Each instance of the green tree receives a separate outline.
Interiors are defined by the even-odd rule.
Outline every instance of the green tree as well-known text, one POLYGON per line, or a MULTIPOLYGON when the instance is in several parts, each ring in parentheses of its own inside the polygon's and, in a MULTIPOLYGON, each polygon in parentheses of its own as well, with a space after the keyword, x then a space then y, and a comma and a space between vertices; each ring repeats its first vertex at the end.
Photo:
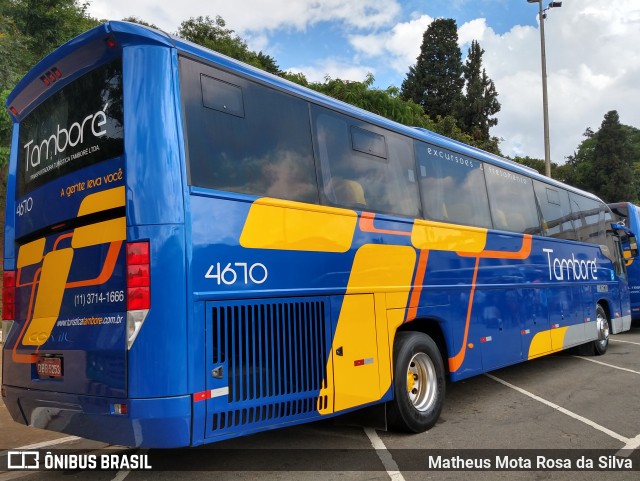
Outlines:
POLYGON ((596 193, 608 202, 627 200, 635 200, 637 196, 637 189, 634 179, 632 163, 633 159, 633 153, 630 142, 620 122, 618 112, 614 110, 606 114, 599 130, 594 148, 594 166, 593 170, 594 180, 598 185, 598 189, 596 193))
POLYGON ((36 59, 42 58, 65 42, 96 25, 98 21, 90 16, 87 11, 89 2, 80 3, 76 0, 5 0, 2 9, 2 15, 12 17, 19 31, 26 37, 29 50, 36 59))
POLYGON ((585 138, 573 155, 568 157, 565 181, 580 188, 592 192, 608 202, 625 201, 637 201, 639 197, 638 186, 638 176, 640 172, 640 130, 620 124, 618 112, 613 109, 605 115, 599 130, 594 133, 589 127, 584 134, 585 138))
MULTIPOLYGON (((463 69, 463 76, 467 87, 458 110, 458 118, 462 130, 472 136, 475 141, 488 142, 493 140, 490 135, 490 128, 498 124, 498 120, 494 117, 500 110, 501 106, 497 99, 498 95, 494 83, 488 76, 482 65, 482 57, 484 53, 478 42, 474 40, 469 49, 468 56, 463 69)), ((494 140, 497 148, 497 139, 494 140)))
POLYGON ((275 59, 261 52, 257 53, 250 50, 245 41, 241 39, 238 35, 234 35, 234 30, 226 28, 226 23, 222 17, 218 16, 213 19, 208 16, 200 16, 183 21, 180 26, 177 35, 185 39, 233 58, 275 74, 281 73, 275 59))
POLYGON ((395 121, 409 126, 425 128, 468 144, 472 142, 471 138, 460 130, 454 118, 450 116, 444 117, 438 117, 435 121, 425 114, 422 107, 410 100, 403 100, 397 87, 390 87, 384 90, 373 88, 374 78, 370 73, 363 82, 349 81, 327 77, 323 83, 309 83, 303 75, 288 73, 285 77, 300 84, 304 85, 324 94, 395 121))
POLYGON ((451 19, 435 19, 424 33, 420 52, 415 65, 411 66, 401 88, 401 95, 404 100, 411 100, 423 107, 424 111, 434 122, 439 116, 443 118, 449 115, 454 115, 462 97, 462 89, 465 81, 462 76, 463 68, 458 40, 457 27, 455 20, 451 19))

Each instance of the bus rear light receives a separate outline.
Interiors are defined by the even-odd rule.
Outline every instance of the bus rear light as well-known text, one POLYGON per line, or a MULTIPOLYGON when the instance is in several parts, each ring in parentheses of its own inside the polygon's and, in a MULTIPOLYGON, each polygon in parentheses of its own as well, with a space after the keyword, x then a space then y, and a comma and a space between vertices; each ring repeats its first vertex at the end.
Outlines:
POLYGON ((141 310, 150 308, 150 269, 149 242, 136 242, 127 244, 127 310, 141 310))
POLYGON ((62 74, 60 70, 58 68, 54 67, 51 71, 58 79, 62 78, 62 74))
POLYGON ((149 242, 136 242, 127 244, 127 265, 134 265, 149 264, 149 242))
POLYGON ((124 403, 114 403, 113 406, 113 412, 114 414, 125 415, 128 413, 128 409, 126 404, 124 403))
POLYGON ((18 111, 14 106, 11 106, 9 109, 11 113, 15 116, 17 116, 19 112, 18 111))
POLYGON ((127 311, 127 349, 130 350, 139 333, 142 326, 146 318, 149 311, 147 308, 143 310, 133 310, 127 311))
POLYGON ((15 320, 15 271, 4 271, 3 275, 2 298, 2 320, 15 320))
POLYGON ((136 242, 127 244, 126 250, 127 268, 127 349, 131 348, 145 320, 150 308, 150 250, 148 241, 136 242))
POLYGON ((116 42, 112 37, 108 37, 105 41, 108 48, 112 49, 116 47, 117 46, 116 42))
POLYGON ((46 85, 44 86, 49 86, 51 82, 47 77, 48 76, 44 75, 40 77, 40 80, 46 85))
POLYGON ((150 309, 150 287, 135 287, 133 288, 127 288, 127 310, 133 310, 150 309))

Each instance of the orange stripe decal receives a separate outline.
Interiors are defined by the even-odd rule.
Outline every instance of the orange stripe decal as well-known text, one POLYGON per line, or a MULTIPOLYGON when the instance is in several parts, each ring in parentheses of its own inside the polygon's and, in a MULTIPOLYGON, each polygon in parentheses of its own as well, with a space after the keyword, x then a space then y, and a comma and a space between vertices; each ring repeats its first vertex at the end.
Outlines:
POLYGON ((17 349, 18 345, 22 339, 31 320, 34 306, 36 286, 38 283, 42 269, 40 266, 34 274, 33 282, 29 284, 32 286, 26 321, 22 328, 17 340, 14 344, 12 352, 12 360, 17 363, 22 363, 31 364, 36 363, 37 355, 33 354, 18 354, 17 349))
POLYGON ((473 303, 480 258, 481 257, 477 257, 473 276, 470 295, 469 299, 463 339, 460 351, 453 357, 449 357, 449 364, 450 372, 454 372, 458 370, 462 364, 464 360, 466 352, 468 335, 473 303))
POLYGON ((110 243, 110 244, 101 273, 95 278, 86 280, 67 283, 65 287, 68 288, 73 288, 100 285, 104 283, 110 279, 113 273, 116 263, 123 241, 118 241, 110 243))
POLYGON ((412 235, 411 232, 381 229, 376 228, 374 224, 375 217, 375 213, 363 212, 362 213, 359 220, 359 227, 362 232, 373 233, 386 234, 404 236, 410 237, 412 235))
MULTIPOLYGON (((519 260, 523 260, 528 258, 531 252, 532 244, 532 235, 524 234, 522 245, 519 251, 513 252, 495 251, 485 250, 480 253, 480 258, 504 259, 519 260)), ((478 256, 478 253, 457 252, 458 256, 470 257, 474 257, 478 256)))
POLYGON ((429 255, 429 250, 421 250, 419 256, 416 274, 414 282, 414 288, 411 294, 407 316, 405 322, 408 322, 412 320, 417 316, 417 312, 419 301, 424 283, 424 279, 426 272, 426 268, 429 255))

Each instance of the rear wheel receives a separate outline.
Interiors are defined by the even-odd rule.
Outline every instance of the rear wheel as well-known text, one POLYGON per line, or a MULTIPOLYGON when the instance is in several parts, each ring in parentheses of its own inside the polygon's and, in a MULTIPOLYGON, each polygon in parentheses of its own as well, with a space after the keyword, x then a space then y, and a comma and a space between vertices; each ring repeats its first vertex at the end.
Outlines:
POLYGON ((605 354, 608 348, 610 329, 609 319, 603 307, 599 304, 597 304, 596 313, 596 319, 598 334, 598 339, 593 342, 594 354, 597 355, 601 355, 605 354))
POLYGON ((432 338, 425 334, 417 332, 398 332, 394 344, 394 378, 393 382, 395 397, 388 405, 388 420, 390 427, 398 431, 413 432, 423 432, 434 426, 440 415, 443 406, 445 394, 445 373, 443 361, 439 350, 432 338))

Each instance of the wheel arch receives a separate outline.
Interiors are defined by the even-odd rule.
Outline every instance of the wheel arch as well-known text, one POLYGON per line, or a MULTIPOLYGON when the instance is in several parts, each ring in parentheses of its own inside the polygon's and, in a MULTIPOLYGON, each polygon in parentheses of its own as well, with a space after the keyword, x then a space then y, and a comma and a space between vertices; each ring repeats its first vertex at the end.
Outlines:
POLYGON ((431 337, 436 344, 441 355, 446 372, 449 374, 448 361, 448 349, 441 323, 437 319, 425 317, 421 317, 405 323, 400 326, 397 330, 397 332, 421 332, 431 337))

